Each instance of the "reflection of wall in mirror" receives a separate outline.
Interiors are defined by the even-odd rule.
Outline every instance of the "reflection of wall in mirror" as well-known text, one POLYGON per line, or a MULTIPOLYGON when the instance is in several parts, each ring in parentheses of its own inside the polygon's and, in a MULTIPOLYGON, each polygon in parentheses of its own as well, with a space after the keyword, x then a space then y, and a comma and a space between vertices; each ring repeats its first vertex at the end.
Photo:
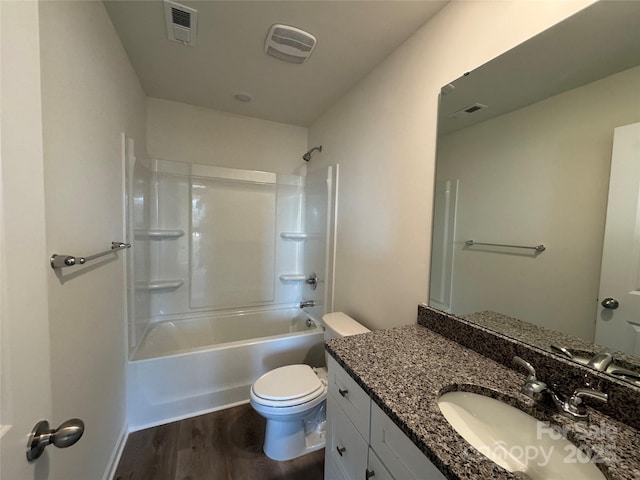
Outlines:
POLYGON ((593 340, 613 132, 614 127, 639 121, 638 90, 640 83, 640 67, 635 67, 524 108, 438 138, 437 179, 459 178, 452 311, 457 314, 490 309, 589 340, 593 340), (464 249, 464 241, 470 239, 483 242, 528 245, 546 244, 548 250, 538 255, 503 250, 491 252, 476 248, 464 249))

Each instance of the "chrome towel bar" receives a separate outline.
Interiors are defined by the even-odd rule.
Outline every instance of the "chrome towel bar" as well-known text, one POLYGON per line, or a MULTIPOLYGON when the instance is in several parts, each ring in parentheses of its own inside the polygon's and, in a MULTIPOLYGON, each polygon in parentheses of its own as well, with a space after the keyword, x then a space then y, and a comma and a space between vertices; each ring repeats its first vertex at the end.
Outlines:
POLYGON ((473 240, 469 240, 465 241, 466 246, 481 245, 491 246, 506 247, 513 248, 532 249, 538 252, 542 252, 546 250, 546 247, 543 245, 531 246, 511 245, 507 244, 487 243, 476 242, 473 240))
POLYGON ((85 257, 76 257, 68 255, 53 254, 50 259, 50 264, 53 269, 72 266, 85 263, 88 261, 110 254, 114 253, 119 250, 130 248, 130 244, 119 242, 112 242, 111 249, 100 253, 85 257))

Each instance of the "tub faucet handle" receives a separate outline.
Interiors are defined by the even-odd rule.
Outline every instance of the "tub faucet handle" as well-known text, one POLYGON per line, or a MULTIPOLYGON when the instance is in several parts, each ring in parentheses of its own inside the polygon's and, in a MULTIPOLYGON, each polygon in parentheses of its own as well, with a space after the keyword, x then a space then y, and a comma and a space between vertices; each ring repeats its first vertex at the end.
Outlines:
POLYGON ((317 288, 318 280, 317 274, 313 271, 305 281, 306 284, 309 285, 312 290, 314 290, 317 288))

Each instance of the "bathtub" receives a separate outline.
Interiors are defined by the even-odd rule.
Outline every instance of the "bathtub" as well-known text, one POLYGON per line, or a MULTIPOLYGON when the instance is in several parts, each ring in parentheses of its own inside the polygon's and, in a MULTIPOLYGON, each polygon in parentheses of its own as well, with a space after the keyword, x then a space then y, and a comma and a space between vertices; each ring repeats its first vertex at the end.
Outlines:
POLYGON ((317 320, 301 309, 285 309, 254 311, 153 323, 127 365, 128 430, 134 431, 217 410, 248 401, 250 386, 259 376, 276 367, 298 363, 320 366, 324 364, 323 329, 317 320))

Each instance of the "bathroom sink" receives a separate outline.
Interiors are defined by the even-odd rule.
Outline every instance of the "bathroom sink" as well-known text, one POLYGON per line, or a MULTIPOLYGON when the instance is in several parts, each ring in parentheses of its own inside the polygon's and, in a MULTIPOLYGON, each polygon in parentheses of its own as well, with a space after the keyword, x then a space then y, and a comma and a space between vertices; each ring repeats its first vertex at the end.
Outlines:
MULTIPOLYGON (((583 449, 579 449, 547 424, 499 400, 482 395, 468 392, 456 391, 442 394, 438 400, 438 405, 445 418, 459 434, 477 450, 498 465, 524 479, 539 480, 568 479, 601 480, 605 478, 583 449)), ((476 454, 469 449, 469 455, 476 454)))

